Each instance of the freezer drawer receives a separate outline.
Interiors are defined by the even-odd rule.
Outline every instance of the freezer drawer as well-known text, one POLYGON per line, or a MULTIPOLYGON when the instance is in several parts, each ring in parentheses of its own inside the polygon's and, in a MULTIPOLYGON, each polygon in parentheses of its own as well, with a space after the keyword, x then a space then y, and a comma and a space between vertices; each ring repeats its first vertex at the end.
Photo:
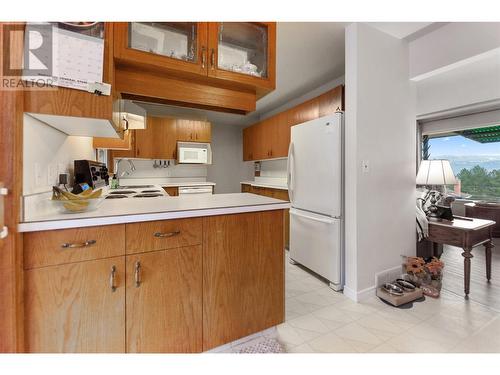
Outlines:
POLYGON ((341 235, 342 231, 342 223, 340 219, 333 218, 305 211, 292 208, 290 211, 290 258, 296 262, 301 264, 325 278, 333 284, 332 287, 337 290, 342 289, 342 239, 341 235))

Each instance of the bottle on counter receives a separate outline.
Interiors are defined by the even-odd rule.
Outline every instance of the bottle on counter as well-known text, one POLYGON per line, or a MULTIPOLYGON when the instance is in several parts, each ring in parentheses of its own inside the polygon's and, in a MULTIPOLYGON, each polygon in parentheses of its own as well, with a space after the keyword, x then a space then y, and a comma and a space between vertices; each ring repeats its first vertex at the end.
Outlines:
POLYGON ((111 182, 111 189, 117 189, 118 187, 118 180, 116 176, 116 174, 114 174, 112 179, 111 182))

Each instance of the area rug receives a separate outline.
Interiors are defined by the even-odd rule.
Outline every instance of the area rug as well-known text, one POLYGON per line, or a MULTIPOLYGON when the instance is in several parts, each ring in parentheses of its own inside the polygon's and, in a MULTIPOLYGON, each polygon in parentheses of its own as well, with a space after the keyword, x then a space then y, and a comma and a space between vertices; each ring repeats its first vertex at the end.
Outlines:
POLYGON ((257 342, 253 341, 247 345, 243 345, 236 353, 242 353, 246 354, 253 353, 251 354, 274 353, 286 353, 283 347, 276 339, 270 338, 266 338, 257 342))

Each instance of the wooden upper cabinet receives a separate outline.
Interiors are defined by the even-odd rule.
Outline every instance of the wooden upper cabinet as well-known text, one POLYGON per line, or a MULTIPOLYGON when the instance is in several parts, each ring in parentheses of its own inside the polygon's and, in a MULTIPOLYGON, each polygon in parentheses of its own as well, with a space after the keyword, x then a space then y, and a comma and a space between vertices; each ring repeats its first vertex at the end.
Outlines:
POLYGON ((343 86, 339 86, 317 97, 300 104, 288 110, 279 113, 244 129, 243 134, 243 161, 256 160, 261 160, 286 157, 288 156, 288 150, 291 138, 291 127, 295 125, 299 124, 325 116, 344 109, 344 90, 343 86))
POLYGON ((147 127, 143 130, 136 130, 135 135, 135 156, 139 158, 154 159, 176 159, 176 153, 177 142, 176 135, 176 120, 172 118, 147 117, 147 127))
POLYGON ((138 67, 148 66, 151 70, 164 71, 188 72, 192 74, 207 75, 207 38, 208 24, 204 22, 118 22, 114 27, 115 34, 114 55, 117 62, 138 67))
POLYGON ((295 125, 315 119, 320 117, 319 114, 319 98, 314 98, 305 102, 291 109, 287 113, 287 121, 289 126, 295 125))
POLYGON ((250 90, 259 98, 275 89, 276 51, 276 23, 269 22, 129 22, 115 23, 114 57, 119 67, 147 68, 147 73, 166 74, 172 77, 188 79, 194 78, 213 87, 229 88, 246 91, 250 90))
POLYGON ((176 119, 177 129, 177 141, 194 142, 211 142, 211 124, 205 121, 182 119, 176 119))
POLYGON ((209 76, 271 90, 275 88, 275 69, 276 59, 275 55, 276 45, 276 23, 268 22, 214 22, 209 24, 208 29, 209 63, 208 72, 209 76))

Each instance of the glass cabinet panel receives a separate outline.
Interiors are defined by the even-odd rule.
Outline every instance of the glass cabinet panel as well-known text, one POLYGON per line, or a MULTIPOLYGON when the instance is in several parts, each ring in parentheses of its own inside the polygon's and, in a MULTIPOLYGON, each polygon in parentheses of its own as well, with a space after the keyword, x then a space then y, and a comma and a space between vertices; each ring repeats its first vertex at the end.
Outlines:
POLYGON ((267 78, 268 72, 268 34, 266 26, 248 22, 220 22, 218 30, 218 69, 230 71, 249 75, 257 77, 267 78))
POLYGON ((140 50, 184 61, 196 63, 198 54, 197 47, 197 37, 198 31, 196 22, 130 22, 128 30, 129 30, 128 47, 134 49, 140 50))

